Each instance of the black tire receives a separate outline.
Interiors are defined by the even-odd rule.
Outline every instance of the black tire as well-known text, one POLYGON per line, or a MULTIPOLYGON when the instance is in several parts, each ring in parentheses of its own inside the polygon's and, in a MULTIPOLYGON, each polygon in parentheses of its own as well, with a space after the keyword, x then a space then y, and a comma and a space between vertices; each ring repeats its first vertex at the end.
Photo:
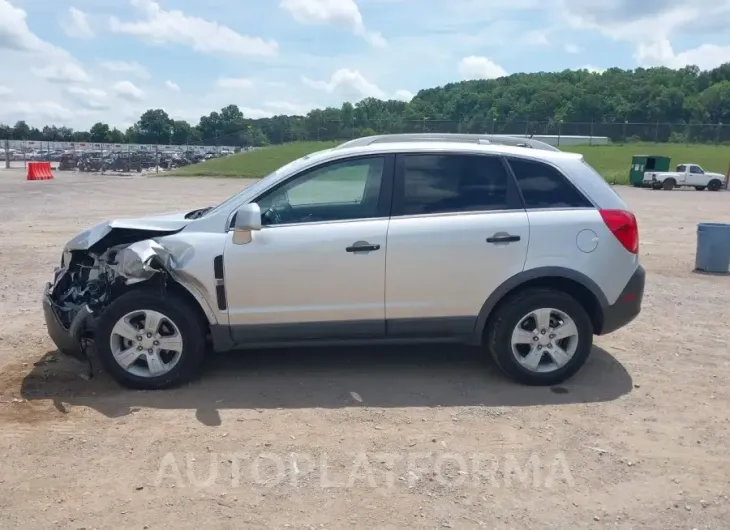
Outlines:
POLYGON ((708 187, 709 191, 718 191, 722 186, 722 182, 718 179, 713 179, 708 183, 708 187))
POLYGON ((675 187, 676 183, 674 179, 671 178, 665 179, 662 184, 662 188, 667 191, 671 190, 675 187))
POLYGON ((705 186, 695 186, 695 189, 698 191, 703 191, 705 190, 705 186))
POLYGON ((117 382, 129 388, 144 390, 154 390, 176 386, 190 380, 198 374, 206 353, 206 336, 205 327, 198 312, 192 307, 188 301, 175 293, 167 292, 164 298, 159 293, 141 290, 135 290, 124 294, 115 300, 101 315, 95 333, 95 343, 97 356, 104 367, 117 382), (112 330, 119 319, 131 312, 144 309, 157 311, 163 314, 176 324, 182 337, 183 345, 180 359, 170 371, 157 377, 140 377, 125 370, 115 359, 111 349, 110 341, 112 330))
POLYGON ((527 385, 542 386, 559 384, 574 375, 583 365, 587 359, 593 345, 593 328, 589 315, 581 304, 571 296, 561 291, 548 288, 536 288, 523 291, 509 297, 499 304, 489 322, 486 331, 486 346, 496 363, 505 374, 516 382, 527 385), (578 341, 576 351, 568 363, 554 371, 541 373, 531 371, 518 362, 512 351, 511 338, 513 331, 523 317, 531 312, 541 308, 553 308, 561 311, 574 320, 578 333, 578 341))

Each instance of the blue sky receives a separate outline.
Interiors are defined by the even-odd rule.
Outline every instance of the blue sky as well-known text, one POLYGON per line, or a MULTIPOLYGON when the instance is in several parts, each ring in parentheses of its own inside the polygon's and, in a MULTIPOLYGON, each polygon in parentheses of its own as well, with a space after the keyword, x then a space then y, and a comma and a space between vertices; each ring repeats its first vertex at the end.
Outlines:
POLYGON ((197 123, 200 116, 235 102, 249 118, 294 113, 369 97, 408 99, 420 89, 465 79, 497 77, 512 73, 587 68, 597 71, 613 66, 625 68, 662 65, 678 68, 693 63, 706 70, 730 60, 730 0, 205 0, 0 0, 0 122, 12 123, 21 118, 38 127, 50 123, 84 129, 99 120, 121 128, 130 125, 148 108, 164 108, 171 116, 197 123))

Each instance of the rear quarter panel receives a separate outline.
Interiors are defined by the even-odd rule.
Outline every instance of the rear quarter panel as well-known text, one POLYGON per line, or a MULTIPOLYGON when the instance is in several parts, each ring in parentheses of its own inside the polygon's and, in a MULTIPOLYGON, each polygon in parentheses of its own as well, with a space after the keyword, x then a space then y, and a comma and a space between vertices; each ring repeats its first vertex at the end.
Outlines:
POLYGON ((542 267, 560 267, 574 270, 583 274, 594 281, 604 293, 609 304, 614 304, 638 266, 638 257, 628 252, 618 241, 605 224, 598 210, 587 208, 582 209, 548 210, 531 210, 527 212, 530 225, 530 240, 525 267, 525 271, 542 267), (595 249, 589 252, 585 252, 587 242, 595 242, 595 249), (583 248, 579 248, 579 237, 583 248))

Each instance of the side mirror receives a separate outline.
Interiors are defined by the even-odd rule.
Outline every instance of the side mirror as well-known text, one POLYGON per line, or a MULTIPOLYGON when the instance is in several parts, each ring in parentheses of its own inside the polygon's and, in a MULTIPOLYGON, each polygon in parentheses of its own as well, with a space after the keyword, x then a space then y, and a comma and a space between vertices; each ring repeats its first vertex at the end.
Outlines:
POLYGON ((237 211, 235 218, 233 229, 237 232, 245 231, 246 232, 261 230, 262 226, 261 221, 261 211, 259 205, 255 203, 249 203, 241 206, 237 211))

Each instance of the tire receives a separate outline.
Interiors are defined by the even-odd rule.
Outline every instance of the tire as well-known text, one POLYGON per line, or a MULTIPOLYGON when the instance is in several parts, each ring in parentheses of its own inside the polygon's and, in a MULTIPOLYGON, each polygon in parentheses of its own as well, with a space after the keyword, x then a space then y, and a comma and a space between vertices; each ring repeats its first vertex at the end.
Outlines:
POLYGON ((713 179, 708 183, 708 187, 709 191, 717 191, 722 187, 722 183, 721 181, 717 179, 713 179))
MULTIPOLYGON (((486 331, 486 346, 496 363, 507 376, 516 382, 527 385, 543 386, 559 384, 574 375, 583 365, 589 356, 593 342, 593 328, 589 315, 581 304, 571 296, 561 291, 548 288, 535 288, 520 292, 499 304, 489 322, 486 331), (538 368, 530 369, 517 359, 523 352, 513 350, 512 336, 526 316, 537 310, 548 310, 554 315, 559 312, 568 317, 575 324, 575 339, 548 339, 552 341, 560 340, 553 348, 559 344, 562 352, 574 351, 565 364, 559 365, 552 358, 545 344, 538 360, 538 368)), ((536 340, 533 334, 531 339, 541 342, 550 336, 549 332, 545 335, 539 335, 536 340)), ((532 352, 536 346, 526 346, 532 352)), ((525 361, 529 356, 520 357, 525 361)))
POLYGON ((662 184, 662 188, 667 191, 671 190, 675 187, 676 183, 674 179, 671 178, 665 179, 662 184))
POLYGON ((135 290, 124 294, 111 303, 100 317, 95 334, 95 340, 97 356, 104 367, 118 383, 131 389, 152 390, 172 387, 188 381, 197 375, 206 353, 206 336, 204 324, 196 311, 185 298, 169 292, 162 298, 157 292, 135 290), (154 346, 149 342, 155 339, 141 331, 138 337, 130 337, 131 341, 143 337, 143 342, 138 346, 128 346, 127 338, 119 335, 118 330, 130 329, 123 326, 116 328, 117 324, 126 318, 128 323, 139 326, 138 312, 146 319, 147 314, 162 315, 156 328, 163 336, 155 344, 173 343, 181 340, 178 352, 160 350, 161 346, 154 346), (154 351, 156 360, 163 360, 163 365, 156 364, 161 375, 155 375, 147 362, 148 354, 142 349, 148 347, 150 352, 154 351), (138 359, 125 369, 115 356, 115 351, 131 352, 125 357, 138 359))
POLYGON ((695 186, 695 189, 698 191, 703 191, 705 190, 705 186, 695 186))

